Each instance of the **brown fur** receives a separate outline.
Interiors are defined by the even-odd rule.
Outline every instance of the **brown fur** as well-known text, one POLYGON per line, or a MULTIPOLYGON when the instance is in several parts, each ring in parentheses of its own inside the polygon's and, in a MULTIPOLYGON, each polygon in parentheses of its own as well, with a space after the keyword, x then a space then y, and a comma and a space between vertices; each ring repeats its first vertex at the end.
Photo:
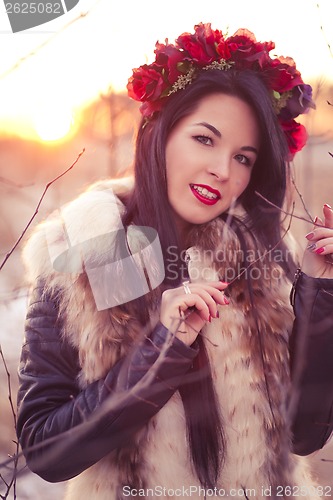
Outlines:
MULTIPOLYGON (((282 486, 301 486, 308 488, 312 485, 304 459, 294 456, 290 451, 291 438, 286 411, 286 401, 290 389, 289 377, 288 339, 294 317, 289 302, 290 284, 277 264, 271 262, 270 253, 257 262, 253 262, 259 249, 257 241, 245 233, 248 248, 252 251, 252 263, 247 261, 248 270, 257 270, 259 278, 252 281, 253 295, 251 299, 246 272, 235 279, 228 289, 230 305, 220 308, 220 318, 207 325, 202 332, 212 367, 212 373, 226 437, 226 460, 218 482, 218 488, 256 489, 256 498, 263 498, 262 488, 282 486)), ((56 239, 59 234, 59 219, 42 224, 25 249, 25 259, 30 270, 30 278, 33 282, 38 276, 44 280, 49 293, 59 293, 60 301, 59 312, 64 322, 63 337, 78 349, 82 370, 80 376, 81 388, 104 376, 117 361, 128 352, 131 345, 145 334, 129 308, 125 311, 121 308, 97 310, 87 277, 84 273, 69 274, 55 272, 50 261, 44 229, 56 239)), ((137 436, 132 445, 112 453, 69 482, 66 500, 108 500, 124 498, 121 486, 130 485, 140 488, 163 486, 173 489, 199 485, 192 466, 187 438, 184 411, 180 397, 177 391, 170 400, 137 436)), ((229 226, 220 220, 215 220, 193 232, 189 251, 189 271, 192 281, 223 279, 232 269, 237 271, 242 263, 239 240, 229 226)), ((113 212, 121 208, 121 204, 114 206, 114 199, 109 202, 104 192, 91 190, 64 209, 66 218, 75 234, 89 238, 89 227, 98 221, 101 234, 113 229, 113 212)), ((91 252, 103 255, 108 249, 92 247, 91 252)), ((314 494, 302 498, 316 499, 314 494)), ((149 329, 157 322, 155 317, 149 329)))

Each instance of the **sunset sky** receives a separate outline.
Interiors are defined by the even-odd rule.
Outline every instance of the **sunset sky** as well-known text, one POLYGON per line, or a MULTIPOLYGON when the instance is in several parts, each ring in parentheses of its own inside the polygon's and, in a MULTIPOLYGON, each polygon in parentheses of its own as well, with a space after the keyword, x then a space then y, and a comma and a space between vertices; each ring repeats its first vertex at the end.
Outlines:
POLYGON ((13 35, 2 3, 0 13, 0 41, 1 47, 0 70, 0 133, 17 133, 27 137, 36 137, 36 130, 47 138, 47 132, 58 127, 63 136, 75 118, 75 114, 79 108, 96 97, 111 86, 116 90, 124 90, 132 68, 152 60, 155 41, 167 38, 171 41, 184 31, 192 31, 194 24, 201 22, 211 22, 213 28, 232 33, 240 27, 245 27, 253 31, 259 41, 272 40, 276 43, 275 55, 293 56, 305 81, 321 78, 333 81, 333 58, 328 46, 333 46, 333 0, 280 0, 276 1, 266 0, 165 0, 161 2, 139 0, 80 0, 77 6, 67 14, 42 26, 13 35), (57 32, 84 12, 88 14, 73 23, 56 36, 57 32), (51 38, 50 42, 40 49, 35 49, 51 38), (19 60, 18 68, 10 70, 19 60))

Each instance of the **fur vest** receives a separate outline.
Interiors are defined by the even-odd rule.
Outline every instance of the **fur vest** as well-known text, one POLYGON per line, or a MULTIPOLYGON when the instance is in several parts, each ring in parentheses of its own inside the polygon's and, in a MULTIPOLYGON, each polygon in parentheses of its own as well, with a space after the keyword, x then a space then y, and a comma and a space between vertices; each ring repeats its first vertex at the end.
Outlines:
MULTIPOLYGON (((288 338, 292 327, 293 315, 289 302, 290 283, 269 253, 265 255, 255 239, 243 230, 242 235, 247 247, 246 256, 235 233, 223 220, 215 220, 193 232, 187 255, 188 272, 192 281, 226 280, 233 283, 228 287, 230 304, 219 308, 220 317, 207 324, 202 331, 211 366, 212 374, 225 436, 225 459, 215 492, 207 490, 207 497, 231 496, 235 498, 272 498, 298 496, 313 500, 317 498, 305 459, 294 455, 289 451, 291 439, 286 405, 289 393, 289 367, 288 338)), ((81 368, 80 383, 82 388, 105 375, 118 359, 127 353, 135 338, 142 334, 137 321, 129 309, 115 308, 98 310, 83 265, 77 253, 67 253, 65 272, 55 272, 54 265, 57 256, 78 242, 90 241, 87 252, 96 256, 106 255, 105 240, 96 238, 96 234, 106 234, 119 228, 119 214, 123 208, 118 198, 109 193, 115 187, 111 182, 104 182, 82 195, 40 226, 28 243, 24 256, 29 268, 32 282, 38 276, 44 278, 48 291, 61 290, 59 308, 64 320, 63 337, 78 349, 81 368)), ((177 391, 168 402, 137 435, 131 446, 111 453, 68 483, 66 500, 116 500, 132 497, 130 486, 135 485, 137 496, 173 498, 190 496, 195 499, 205 498, 192 465, 186 430, 184 410, 180 396, 177 391)), ((144 237, 135 233, 129 242, 131 249, 146 245, 144 237)), ((153 324, 159 316, 152 312, 153 324)))

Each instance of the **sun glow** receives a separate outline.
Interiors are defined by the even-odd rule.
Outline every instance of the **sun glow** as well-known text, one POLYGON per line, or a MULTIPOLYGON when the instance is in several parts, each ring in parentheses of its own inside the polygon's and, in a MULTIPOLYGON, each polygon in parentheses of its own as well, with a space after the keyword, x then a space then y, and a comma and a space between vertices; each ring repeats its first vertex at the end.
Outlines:
POLYGON ((56 141, 65 138, 70 132, 74 125, 73 112, 68 107, 55 104, 47 103, 43 108, 36 111, 33 117, 33 126, 39 138, 43 141, 47 142, 56 141))

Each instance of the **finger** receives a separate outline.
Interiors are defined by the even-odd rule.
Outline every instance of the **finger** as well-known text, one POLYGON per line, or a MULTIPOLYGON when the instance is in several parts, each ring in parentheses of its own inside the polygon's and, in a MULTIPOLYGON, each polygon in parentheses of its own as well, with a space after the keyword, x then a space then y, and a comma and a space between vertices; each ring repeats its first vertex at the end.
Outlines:
POLYGON ((308 247, 307 245, 307 250, 311 252, 319 255, 321 254, 326 255, 326 253, 331 253, 331 249, 333 246, 333 239, 332 230, 331 233, 331 237, 329 238, 320 239, 316 241, 310 240, 308 247))
MULTIPOLYGON (((211 316, 212 317, 216 318, 218 316, 217 311, 217 305, 214 299, 213 298, 206 290, 201 289, 195 293, 187 294, 183 297, 184 303, 187 304, 189 303, 189 298, 191 294, 195 297, 200 297, 205 304, 206 304, 208 312, 208 319, 209 321, 211 316)), ((208 320, 205 316, 201 315, 204 320, 208 320)), ((195 305, 190 308, 193 309, 198 307, 195 305)))
POLYGON ((224 295, 223 290, 220 290, 212 286, 204 284, 191 284, 191 288, 190 286, 191 293, 195 293, 202 297, 209 307, 210 313, 213 317, 217 317, 217 304, 224 305, 230 304, 224 295))
POLYGON ((329 228, 333 228, 333 210, 331 206, 327 204, 325 204, 323 208, 323 211, 325 219, 325 226, 329 228))
POLYGON ((316 216, 314 220, 314 228, 313 226, 314 230, 316 227, 325 227, 325 225, 321 218, 317 216, 316 216))
POLYGON ((225 296, 223 292, 215 289, 211 287, 208 291, 204 290, 199 291, 199 295, 204 299, 208 306, 212 317, 217 318, 218 316, 218 310, 217 306, 220 305, 228 305, 229 301, 225 296))
POLYGON ((313 230, 305 236, 308 240, 312 242, 316 242, 322 239, 327 238, 333 237, 333 229, 322 227, 324 228, 317 228, 313 230))
POLYGON ((212 288, 216 289, 221 291, 226 289, 227 288, 229 284, 225 282, 220 281, 217 281, 213 282, 201 282, 189 283, 188 285, 190 289, 193 287, 201 287, 205 289, 212 288))
POLYGON ((190 308, 195 308, 200 316, 204 321, 209 321, 210 317, 210 311, 208 306, 204 300, 198 294, 190 293, 192 294, 187 294, 179 299, 183 299, 178 306, 181 311, 186 312, 190 308))

